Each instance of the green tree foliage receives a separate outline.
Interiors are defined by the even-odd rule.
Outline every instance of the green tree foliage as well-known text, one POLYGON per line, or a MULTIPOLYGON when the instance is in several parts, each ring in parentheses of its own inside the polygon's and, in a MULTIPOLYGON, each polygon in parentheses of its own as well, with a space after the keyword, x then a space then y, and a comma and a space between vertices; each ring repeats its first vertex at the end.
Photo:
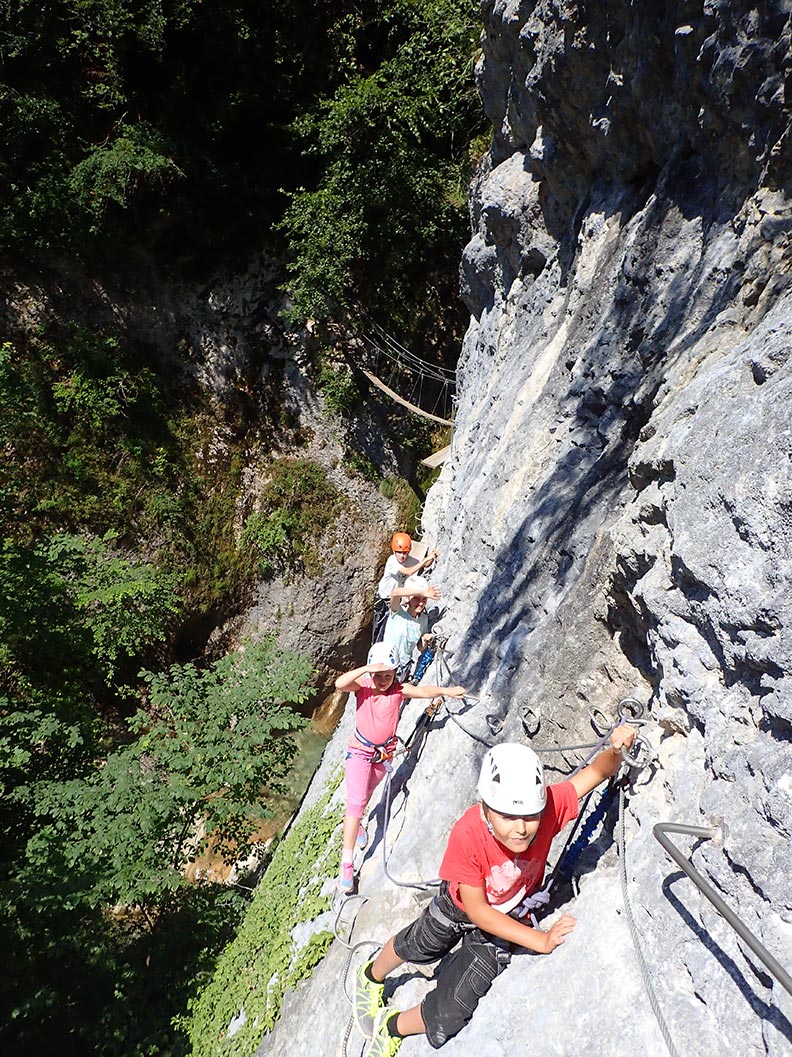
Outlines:
POLYGON ((237 592, 248 567, 245 554, 238 551, 233 529, 233 509, 240 462, 199 459, 211 424, 210 412, 178 378, 166 380, 145 362, 150 350, 129 347, 114 337, 74 325, 59 333, 31 335, 24 341, 0 344, 0 443, 6 456, 0 463, 0 530, 10 538, 29 543, 50 533, 54 526, 101 535, 116 532, 119 547, 143 546, 159 555, 159 563, 177 568, 190 606, 200 611, 237 592))
POLYGON ((135 127, 122 123, 112 140, 95 148, 73 167, 66 180, 66 186, 76 204, 90 222, 90 233, 95 234, 100 231, 107 209, 113 204, 122 209, 126 207, 140 187, 165 187, 172 180, 186 176, 165 152, 167 148, 155 130, 143 122, 135 127))
POLYGON ((350 367, 341 358, 325 356, 320 358, 315 382, 323 395, 326 409, 340 418, 349 415, 363 397, 350 367))
POLYGON ((116 337, 93 333, 76 324, 57 336, 31 335, 23 344, 4 343, 0 348, 0 399, 7 412, 0 420, 0 440, 9 456, 0 467, 0 493, 6 499, 1 516, 5 532, 32 534, 53 520, 72 526, 106 527, 109 522, 128 529, 130 515, 144 506, 132 496, 142 494, 146 477, 151 488, 175 478, 167 476, 168 463, 173 463, 173 440, 166 427, 167 388, 150 367, 132 363, 134 356, 121 348, 116 337))
POLYGON ((179 0, 165 5, 155 0, 19 0, 0 11, 4 69, 0 94, 0 178, 8 194, 0 222, 0 244, 24 250, 65 240, 86 246, 86 236, 99 234, 158 243, 184 257, 222 239, 259 237, 253 218, 267 224, 279 209, 278 186, 291 183, 294 164, 286 126, 301 109, 335 82, 337 65, 346 62, 344 33, 334 28, 347 18, 342 0, 315 4, 305 0, 221 0, 210 5, 194 0, 179 0))
POLYGON ((263 816, 262 795, 282 792, 295 746, 284 734, 306 724, 290 705, 306 701, 311 668, 307 661, 278 649, 270 638, 199 671, 193 665, 172 666, 166 674, 143 673, 149 686, 149 702, 127 722, 134 740, 110 753, 100 767, 84 778, 44 782, 16 794, 31 796, 35 812, 47 820, 28 843, 27 862, 19 882, 40 887, 56 862, 55 881, 64 869, 70 875, 73 892, 81 885, 80 900, 96 908, 117 903, 142 906, 151 911, 168 903, 171 892, 186 884, 182 868, 204 850, 211 834, 214 852, 233 862, 263 816))
POLYGON ((295 257, 291 266, 294 312, 297 317, 326 316, 360 298, 392 319, 408 323, 410 313, 403 310, 424 300, 426 286, 455 271, 460 247, 466 236, 465 188, 468 178, 468 143, 481 127, 472 75, 472 57, 479 31, 473 5, 462 0, 396 1, 370 4, 347 39, 356 59, 334 94, 297 119, 295 128, 306 149, 320 158, 321 170, 317 187, 296 190, 283 222, 295 257))
POLYGON ((115 533, 108 533, 100 540, 60 534, 39 549, 64 578, 66 587, 73 596, 74 618, 70 625, 71 629, 78 625, 90 635, 90 652, 106 684, 112 684, 123 660, 138 657, 154 643, 165 641, 173 616, 180 611, 175 577, 159 571, 150 565, 131 561, 111 553, 108 546, 115 538, 115 533))
POLYGON ((437 316, 452 299, 459 248, 466 237, 465 188, 468 176, 468 144, 482 129, 471 64, 479 30, 477 7, 471 0, 329 0, 319 5, 303 0, 238 0, 208 5, 186 0, 163 6, 158 0, 21 0, 2 9, 3 75, 0 90, 0 178, 7 193, 0 221, 0 245, 23 251, 65 242, 82 248, 142 243, 178 260, 208 260, 219 246, 259 245, 294 191, 283 227, 294 255, 292 282, 297 316, 316 315, 361 299, 383 311, 420 292, 437 316))
MULTIPOLYGON (((111 695, 124 691, 117 677, 129 674, 129 662, 145 657, 153 645, 164 640, 179 609, 175 578, 144 563, 133 561, 111 552, 112 535, 100 540, 61 534, 30 547, 7 540, 0 546, 0 690, 37 709, 48 704, 61 723, 83 722, 92 712, 85 693, 103 688, 111 695)), ((67 745, 85 740, 58 727, 58 738, 47 738, 43 744, 65 740, 67 745)), ((14 751, 33 754, 17 738, 14 751)), ((31 745, 41 745, 42 731, 31 736, 31 745)))
POLYGON ((109 549, 108 540, 89 540, 60 534, 46 543, 26 547, 6 539, 0 547, 0 816, 5 837, 3 852, 13 861, 36 826, 34 806, 26 793, 35 783, 81 775, 90 767, 106 735, 100 710, 129 692, 130 665, 150 654, 152 645, 164 639, 178 605, 173 579, 144 564, 119 557, 109 549))
MULTIPOLYGON (((246 854, 247 841, 267 809, 261 798, 283 790, 294 747, 288 734, 306 723, 291 707, 308 699, 310 663, 278 648, 270 638, 200 670, 191 665, 175 665, 162 674, 145 674, 149 701, 128 720, 128 742, 113 749, 82 774, 66 779, 52 771, 26 773, 23 759, 16 758, 17 781, 3 786, 3 808, 39 819, 0 882, 3 929, 19 969, 8 1016, 17 1019, 21 1037, 40 1040, 73 1032, 97 1045, 101 1034, 87 1017, 95 1004, 89 980, 108 986, 106 960, 114 967, 116 996, 123 995, 136 1004, 153 985, 139 959, 141 949, 167 962, 173 957, 170 942, 184 942, 183 924, 207 914, 209 933, 188 941, 199 966, 221 922, 212 918, 219 896, 207 902, 184 878, 184 865, 204 850, 211 836, 213 852, 230 861, 246 854), (46 970, 48 956, 76 958, 80 949, 86 961, 72 979, 46 970), (120 917, 114 926, 107 914, 114 905, 120 917), (62 1024, 48 1023, 57 1010, 62 1024)), ((110 1000, 99 1015, 114 1036, 101 1053, 150 1053, 145 1034, 163 1032, 167 1023, 166 1010, 179 1008, 159 997, 155 1015, 139 1008, 136 1026, 110 1000)), ((7 699, 0 703, 0 716, 9 721, 0 744, 6 754, 19 726, 7 699)), ((182 975, 191 982, 195 966, 181 965, 182 975)), ((183 997, 188 986, 183 979, 176 990, 183 997)))
MULTIPOLYGON (((240 548, 234 536, 237 486, 244 457, 207 458, 215 413, 184 380, 164 373, 155 350, 85 326, 60 324, 25 333, 0 346, 0 819, 0 941, 13 968, 0 986, 0 1036, 9 1051, 75 1057, 178 1057, 187 1046, 171 1029, 239 917, 233 894, 185 884, 183 866, 211 835, 215 851, 230 856, 245 845, 264 796, 282 789, 298 719, 289 706, 306 700, 306 662, 280 653, 270 640, 210 667, 168 666, 176 623, 238 598, 255 562, 265 571, 319 570, 318 542, 344 502, 321 468, 308 460, 278 459, 240 548)), ((391 320, 445 319, 466 224, 463 207, 466 143, 478 120, 469 61, 477 33, 472 4, 458 0, 238 0, 208 4, 193 0, 15 0, 0 12, 3 72, 0 87, 0 246, 27 264, 52 246, 96 261, 123 259, 142 247, 160 263, 197 259, 212 268, 223 250, 258 247, 297 186, 283 230, 293 249, 295 305, 303 314, 366 301, 391 320)), ((320 381, 337 412, 358 399, 353 378, 326 372, 320 381)), ((412 444, 410 425, 400 425, 401 441, 412 444)), ((252 443, 247 421, 236 434, 252 443)))

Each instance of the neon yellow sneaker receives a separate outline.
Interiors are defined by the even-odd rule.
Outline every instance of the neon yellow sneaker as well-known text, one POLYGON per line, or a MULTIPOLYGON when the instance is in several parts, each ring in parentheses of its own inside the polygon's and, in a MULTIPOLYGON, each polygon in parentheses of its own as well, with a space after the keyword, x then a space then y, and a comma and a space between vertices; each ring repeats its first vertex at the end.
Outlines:
POLYGON ((384 983, 375 983, 366 976, 366 971, 373 963, 369 961, 358 968, 355 979, 355 991, 353 1001, 353 1013, 356 1025, 363 1035, 369 1038, 373 1035, 375 1019, 384 1005, 384 983))
POLYGON ((387 1029, 391 1021, 399 1015, 399 1010, 382 1010, 374 1025, 374 1035, 365 1053, 365 1057, 394 1057, 398 1052, 403 1041, 402 1037, 393 1037, 387 1029))

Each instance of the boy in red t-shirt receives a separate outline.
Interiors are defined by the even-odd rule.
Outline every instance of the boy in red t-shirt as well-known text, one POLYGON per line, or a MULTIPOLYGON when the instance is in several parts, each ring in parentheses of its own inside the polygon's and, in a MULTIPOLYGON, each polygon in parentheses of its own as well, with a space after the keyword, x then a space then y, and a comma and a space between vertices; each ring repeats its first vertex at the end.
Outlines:
POLYGON ((405 1036, 425 1033, 432 1048, 438 1048, 462 1029, 497 975, 508 963, 512 945, 547 955, 574 929, 577 919, 563 914, 546 932, 520 922, 517 909, 542 883, 552 838, 578 813, 578 800, 620 769, 622 748, 629 748, 635 739, 635 729, 623 724, 612 731, 610 748, 568 780, 545 787, 540 760, 527 745, 499 744, 485 753, 478 785, 480 802, 467 810, 453 827, 439 873, 444 882, 437 895, 418 919, 390 939, 373 961, 362 965, 357 974, 354 1015, 363 1034, 374 1033, 366 1057, 394 1057, 405 1036), (384 976, 407 960, 418 964, 434 962, 447 954, 461 940, 461 945, 441 966, 437 988, 426 996, 421 1004, 403 1012, 383 1010, 384 976))
POLYGON ((342 839, 342 857, 338 887, 343 894, 349 895, 354 889, 353 859, 355 846, 365 847, 366 835, 360 823, 369 799, 385 773, 385 760, 391 757, 396 744, 395 736, 403 700, 413 698, 429 699, 439 696, 462 697, 467 691, 461 686, 443 687, 402 683, 396 680, 397 659, 392 647, 380 642, 371 647, 366 665, 339 676, 335 684, 336 691, 355 692, 356 718, 355 732, 350 741, 345 758, 346 811, 342 839))

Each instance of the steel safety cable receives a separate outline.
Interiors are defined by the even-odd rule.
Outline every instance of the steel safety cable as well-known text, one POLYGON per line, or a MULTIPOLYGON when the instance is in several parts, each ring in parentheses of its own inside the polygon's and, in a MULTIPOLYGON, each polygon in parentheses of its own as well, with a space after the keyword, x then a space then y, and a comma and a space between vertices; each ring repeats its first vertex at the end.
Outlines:
POLYGON ((650 972, 643 953, 629 898, 626 861, 625 810, 625 794, 623 785, 619 791, 618 850, 623 902, 627 921, 641 975, 648 998, 669 1053, 673 1057, 679 1057, 658 1001, 651 978, 650 972))

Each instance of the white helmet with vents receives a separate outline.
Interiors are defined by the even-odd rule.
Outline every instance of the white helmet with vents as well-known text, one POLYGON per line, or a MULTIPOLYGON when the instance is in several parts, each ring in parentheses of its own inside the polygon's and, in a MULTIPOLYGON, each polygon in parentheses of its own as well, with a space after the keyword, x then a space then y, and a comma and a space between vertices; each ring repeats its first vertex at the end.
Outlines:
POLYGON ((526 745, 515 743, 502 743, 488 750, 483 759, 478 785, 478 794, 487 806, 502 814, 520 816, 535 815, 545 808, 546 796, 542 766, 535 752, 526 745))
POLYGON ((424 577, 418 574, 414 574, 406 578, 404 585, 404 588, 412 591, 415 593, 425 593, 429 586, 429 581, 424 577))
POLYGON ((377 642, 371 646, 368 656, 367 664, 373 666, 380 666, 382 671, 389 669, 396 670, 398 667, 398 660, 393 647, 383 642, 377 642))

